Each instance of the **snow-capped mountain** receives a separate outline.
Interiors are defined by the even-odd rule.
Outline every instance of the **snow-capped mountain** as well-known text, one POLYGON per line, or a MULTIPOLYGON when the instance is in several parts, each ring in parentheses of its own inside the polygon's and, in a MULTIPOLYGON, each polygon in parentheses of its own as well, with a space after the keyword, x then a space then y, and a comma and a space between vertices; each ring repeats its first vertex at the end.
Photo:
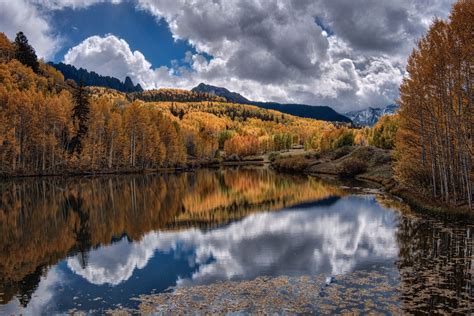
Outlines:
POLYGON ((355 125, 364 126, 371 126, 375 125, 381 116, 386 115, 393 115, 398 111, 399 107, 397 104, 391 104, 384 107, 378 108, 369 107, 369 108, 363 110, 347 112, 343 114, 351 119, 355 125))

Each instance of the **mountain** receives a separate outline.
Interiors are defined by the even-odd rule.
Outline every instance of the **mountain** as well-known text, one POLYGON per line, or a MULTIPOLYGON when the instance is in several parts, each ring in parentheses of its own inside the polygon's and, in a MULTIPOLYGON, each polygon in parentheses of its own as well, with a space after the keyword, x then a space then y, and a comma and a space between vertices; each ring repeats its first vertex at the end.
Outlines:
POLYGON ((261 108, 279 111, 280 112, 300 117, 309 118, 327 121, 351 123, 351 120, 345 116, 338 113, 328 106, 314 106, 302 104, 284 104, 273 102, 262 102, 252 101, 235 92, 232 92, 225 88, 200 83, 198 86, 194 87, 191 91, 196 92, 202 92, 212 94, 226 98, 229 102, 254 105, 261 108))
POLYGON ((289 114, 300 117, 327 121, 338 122, 351 123, 351 120, 347 117, 340 114, 330 107, 326 106, 316 106, 301 104, 283 104, 272 102, 261 102, 251 101, 250 105, 251 104, 257 106, 261 108, 269 109, 289 114))
POLYGON ((125 93, 130 92, 139 92, 144 91, 140 85, 141 84, 134 85, 130 77, 126 77, 124 82, 122 82, 118 79, 114 77, 100 75, 93 71, 89 71, 85 69, 81 68, 77 69, 75 66, 67 64, 61 63, 56 64, 54 63, 48 63, 55 68, 63 74, 65 79, 71 79, 79 83, 81 80, 85 86, 97 86, 114 89, 125 93))
POLYGON ((229 91, 228 89, 205 84, 201 82, 198 86, 194 87, 191 91, 211 94, 218 96, 224 97, 226 99, 230 102, 242 104, 248 104, 252 102, 241 95, 237 93, 229 91))
POLYGON ((391 104, 384 107, 379 108, 379 107, 376 108, 370 107, 366 109, 357 111, 353 111, 344 113, 344 115, 351 119, 354 124, 361 126, 372 126, 376 124, 381 116, 386 115, 393 115, 398 111, 399 107, 397 104, 391 104))

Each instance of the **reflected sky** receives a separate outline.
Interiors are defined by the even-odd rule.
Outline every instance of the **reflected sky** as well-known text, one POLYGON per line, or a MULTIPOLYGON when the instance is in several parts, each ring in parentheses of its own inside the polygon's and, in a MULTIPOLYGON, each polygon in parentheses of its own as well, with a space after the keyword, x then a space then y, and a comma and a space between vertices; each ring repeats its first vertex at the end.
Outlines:
POLYGON ((79 253, 60 262, 47 271, 26 308, 21 308, 17 298, 1 308, 6 313, 43 313, 65 311, 75 308, 94 311, 119 304, 133 306, 134 302, 128 299, 139 295, 165 291, 171 287, 210 283, 222 280, 234 280, 251 279, 263 275, 273 276, 286 275, 313 275, 317 274, 334 275, 347 273, 362 269, 377 269, 381 267, 396 269, 395 264, 398 254, 396 231, 399 220, 399 213, 381 206, 372 195, 348 195, 325 203, 315 202, 289 208, 276 212, 264 212, 252 214, 240 220, 212 229, 191 228, 179 231, 156 231, 145 234, 140 240, 131 241, 126 236, 111 244, 95 248, 84 254, 79 253))

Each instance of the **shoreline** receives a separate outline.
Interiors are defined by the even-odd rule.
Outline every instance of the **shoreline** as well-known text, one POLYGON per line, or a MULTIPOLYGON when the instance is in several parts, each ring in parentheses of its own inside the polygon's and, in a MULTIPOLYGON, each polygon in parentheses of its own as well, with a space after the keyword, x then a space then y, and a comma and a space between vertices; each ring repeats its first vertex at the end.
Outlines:
MULTIPOLYGON (((318 153, 314 158, 315 153, 297 151, 279 152, 276 159, 268 160, 269 153, 260 156, 239 160, 190 161, 186 166, 176 167, 152 168, 121 169, 92 171, 93 170, 59 172, 40 174, 0 174, 0 181, 23 179, 58 177, 66 178, 123 175, 134 175, 161 174, 181 172, 193 172, 200 169, 209 169, 246 166, 267 167, 279 172, 302 174, 319 177, 327 177, 344 180, 355 180, 376 185, 386 194, 401 200, 418 213, 439 217, 458 220, 474 219, 474 213, 466 207, 453 207, 429 201, 424 197, 411 193, 399 185, 394 178, 391 169, 391 156, 389 162, 385 156, 383 162, 374 167, 368 167, 368 171, 349 177, 342 177, 337 162, 352 155, 358 147, 342 148, 331 151, 325 154, 334 156, 330 159, 322 160, 318 153)), ((386 156, 387 151, 369 147, 364 148, 373 151, 383 151, 386 156)), ((360 147, 359 152, 365 149, 360 147)))
POLYGON ((380 187, 384 193, 400 200, 408 205, 416 212, 420 214, 425 214, 439 218, 455 220, 474 220, 474 211, 466 207, 455 207, 432 201, 415 193, 411 192, 406 188, 403 188, 394 178, 392 167, 392 160, 390 151, 367 146, 365 147, 344 147, 322 154, 308 153, 301 155, 281 157, 271 162, 271 167, 278 171, 304 174, 312 176, 330 176, 336 178, 350 180, 350 179, 372 183, 380 187), (360 159, 367 163, 366 169, 358 173, 345 178, 341 171, 346 165, 356 164, 360 159))
POLYGON ((103 176, 110 175, 134 175, 167 173, 182 172, 192 172, 199 169, 241 166, 262 166, 269 165, 269 162, 261 160, 242 160, 240 161, 228 161, 201 163, 180 167, 149 168, 119 169, 95 171, 91 170, 77 171, 69 171, 49 173, 2 174, 0 174, 0 180, 7 180, 27 178, 67 177, 103 176))

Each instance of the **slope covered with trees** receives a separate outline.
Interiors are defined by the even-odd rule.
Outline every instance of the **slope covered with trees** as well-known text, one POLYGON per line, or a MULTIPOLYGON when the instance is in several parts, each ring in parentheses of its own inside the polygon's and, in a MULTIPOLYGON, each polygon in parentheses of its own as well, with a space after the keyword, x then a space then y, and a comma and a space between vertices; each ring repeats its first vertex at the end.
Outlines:
POLYGON ((438 19, 434 21, 426 36, 422 38, 408 60, 407 70, 408 75, 404 80, 400 89, 401 94, 400 125, 396 143, 398 160, 396 171, 397 177, 402 184, 424 196, 455 206, 466 205, 473 206, 473 191, 474 173, 473 166, 474 144, 473 132, 474 126, 474 93, 473 89, 474 71, 474 2, 469 0, 460 0, 454 6, 448 21, 438 19))
POLYGON ((141 92, 131 93, 127 95, 127 98, 131 100, 141 100, 147 102, 171 101, 180 102, 190 102, 209 101, 226 102, 226 99, 215 95, 203 92, 197 92, 186 90, 181 89, 163 88, 158 89, 148 90, 141 92))

